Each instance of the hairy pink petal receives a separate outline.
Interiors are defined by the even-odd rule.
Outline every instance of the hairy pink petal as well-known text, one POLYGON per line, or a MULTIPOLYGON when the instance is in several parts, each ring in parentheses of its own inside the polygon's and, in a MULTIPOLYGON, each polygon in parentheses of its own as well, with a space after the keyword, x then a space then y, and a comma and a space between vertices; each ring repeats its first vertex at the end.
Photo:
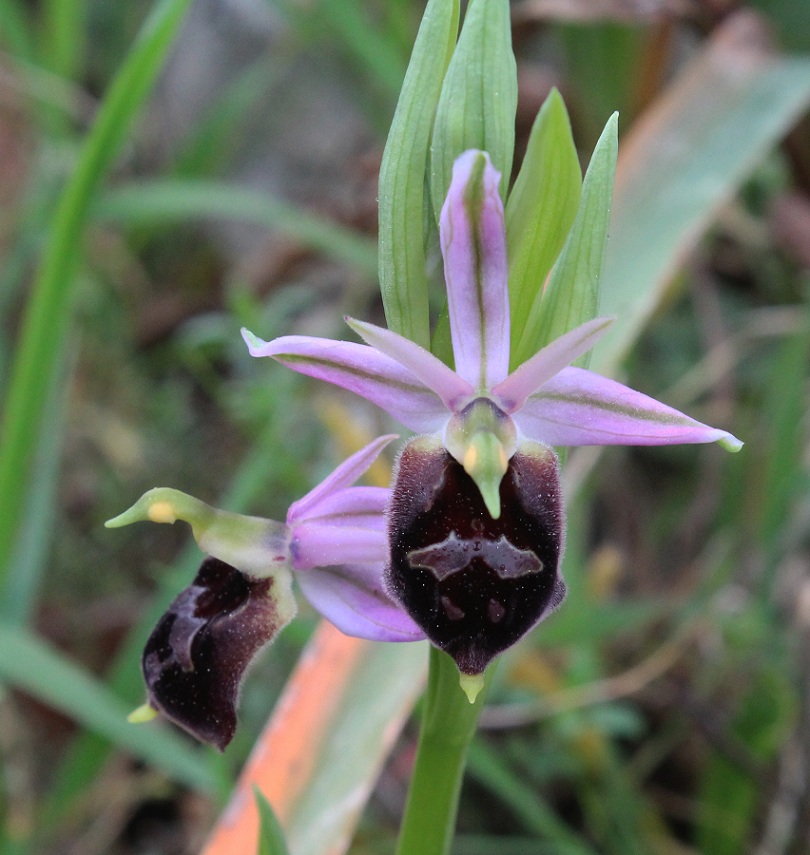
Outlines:
POLYGON ((318 523, 303 523, 295 526, 290 547, 293 570, 308 571, 312 568, 332 565, 379 562, 386 560, 388 552, 387 536, 385 531, 361 527, 326 525, 318 523))
POLYGON ((389 488, 356 486, 342 489, 325 497, 309 510, 305 517, 299 517, 294 525, 314 523, 339 527, 363 527, 382 531, 385 527, 384 512, 389 500, 390 492, 389 488))
POLYGON ((475 390, 472 385, 465 380, 439 359, 428 351, 406 338, 388 330, 371 324, 347 318, 347 323, 371 346, 395 360, 408 369, 440 397, 448 410, 456 412, 462 409, 474 396, 475 390))
POLYGON ((613 322, 613 318, 595 318, 579 326, 553 341, 521 365, 504 380, 491 390, 491 397, 504 411, 511 414, 521 409, 530 395, 536 392, 547 382, 581 355, 590 350, 613 322))
POLYGON ((461 155, 454 163, 452 180, 440 219, 440 229, 453 349, 457 373, 480 392, 484 392, 505 378, 508 372, 510 327, 509 318, 507 253, 503 206, 498 190, 500 176, 484 152, 470 150, 461 155))
POLYGON ((360 395, 383 409, 407 427, 417 432, 436 432, 447 422, 448 413, 440 398, 410 371, 391 358, 366 345, 305 336, 286 336, 265 343, 244 329, 243 335, 253 356, 270 356, 290 368, 303 374, 321 379, 360 395))
POLYGON ((701 423, 684 414, 624 385, 583 369, 571 367, 562 370, 537 393, 531 396, 522 410, 513 417, 525 436, 551 445, 566 446, 597 445, 658 445, 721 442, 730 450, 738 450, 743 444, 730 433, 701 423))
POLYGON ((404 642, 424 639, 425 635, 402 609, 387 596, 382 584, 382 564, 374 565, 347 565, 324 568, 315 568, 296 576, 302 591, 313 607, 345 634, 379 641, 404 642))
MULTIPOLYGON (((344 501, 350 501, 344 492, 366 472, 383 449, 393 440, 397 438, 393 433, 378 438, 351 456, 339 466, 317 486, 296 502, 290 506, 287 516, 287 524, 292 525, 297 521, 316 516, 335 513, 334 504, 324 505, 329 499, 340 491, 344 501)), ((376 502, 381 502, 380 511, 384 506, 386 496, 376 492, 373 499, 369 494, 364 493, 365 500, 368 504, 366 510, 373 510, 376 502)), ((354 503, 360 501, 358 493, 352 493, 354 503)), ((383 488, 366 488, 378 490, 383 488)), ((382 494, 388 494, 383 489, 382 494)))

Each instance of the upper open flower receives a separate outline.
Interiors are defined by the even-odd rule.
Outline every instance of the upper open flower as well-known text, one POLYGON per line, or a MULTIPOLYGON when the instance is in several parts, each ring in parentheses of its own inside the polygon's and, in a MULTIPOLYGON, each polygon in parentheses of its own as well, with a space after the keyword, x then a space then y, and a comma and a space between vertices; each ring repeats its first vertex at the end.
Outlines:
POLYGON ((493 518, 500 514, 498 486, 522 438, 553 446, 604 445, 654 445, 718 442, 734 452, 743 444, 727 431, 707 426, 641 393, 571 363, 592 348, 611 323, 612 318, 598 318, 584 323, 546 346, 509 374, 510 327, 506 238, 503 207, 498 191, 500 176, 484 152, 470 150, 461 155, 454 165, 452 182, 441 215, 440 228, 455 371, 425 349, 387 329, 348 318, 347 323, 366 341, 366 345, 305 336, 285 336, 265 343, 246 330, 242 333, 253 356, 270 356, 297 371, 344 387, 370 400, 417 433, 441 433, 444 446, 475 481, 493 518))
POLYGON ((610 325, 612 318, 593 319, 557 338, 509 374, 510 315, 504 210, 498 191, 500 176, 484 152, 469 151, 458 157, 439 223, 455 370, 410 340, 372 324, 346 319, 366 345, 301 336, 284 337, 265 343, 246 331, 242 332, 253 356, 270 356, 296 370, 348 389, 375 403, 411 429, 432 435, 411 441, 398 460, 389 511, 390 562, 385 572, 386 587, 433 642, 456 659, 465 689, 472 699, 482 684, 482 674, 490 660, 518 640, 563 601, 566 591, 559 569, 565 539, 557 457, 551 446, 579 445, 700 443, 718 441, 731 451, 742 446, 732 434, 701 423, 649 397, 570 363, 589 350, 610 325))

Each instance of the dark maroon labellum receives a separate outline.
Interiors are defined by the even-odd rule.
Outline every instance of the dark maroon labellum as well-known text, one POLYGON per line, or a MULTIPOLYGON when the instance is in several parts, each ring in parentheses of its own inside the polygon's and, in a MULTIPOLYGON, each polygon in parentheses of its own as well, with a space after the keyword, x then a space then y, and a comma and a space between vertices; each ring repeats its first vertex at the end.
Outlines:
POLYGON ((157 624, 145 647, 142 666, 151 706, 199 739, 224 751, 236 729, 236 707, 240 685, 246 668, 259 650, 274 636, 279 628, 275 603, 271 597, 272 579, 251 579, 231 566, 215 558, 207 557, 200 567, 192 585, 180 593, 157 624))
POLYGON ((529 442, 513 456, 500 486, 501 516, 495 521, 486 509, 478 488, 459 463, 434 440, 419 438, 406 445, 399 461, 389 514, 391 562, 385 579, 391 592, 435 645, 450 654, 464 674, 481 674, 491 659, 516 642, 565 597, 565 585, 557 572, 562 548, 563 523, 557 457, 550 448, 529 442))

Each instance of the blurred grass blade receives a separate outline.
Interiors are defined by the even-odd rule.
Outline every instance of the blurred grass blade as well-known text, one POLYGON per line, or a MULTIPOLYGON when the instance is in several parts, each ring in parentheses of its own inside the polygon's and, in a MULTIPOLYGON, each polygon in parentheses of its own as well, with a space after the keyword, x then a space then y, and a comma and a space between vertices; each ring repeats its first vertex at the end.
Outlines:
POLYGON ((399 92, 404 72, 397 44, 386 31, 372 25, 369 19, 368 3, 360 3, 356 0, 323 0, 319 5, 319 26, 330 26, 338 38, 343 41, 349 53, 355 60, 366 77, 395 95, 399 92))
MULTIPOLYGON (((609 224, 618 149, 618 115, 614 114, 608 121, 595 148, 583 182, 581 199, 573 225, 544 290, 536 295, 514 358, 515 365, 522 363, 544 346, 571 329, 593 318, 598 314, 601 279, 609 224)), ((587 355, 576 362, 580 365, 587 359, 587 355)))
POLYGON ((92 200, 102 180, 111 167, 138 112, 149 92, 191 0, 161 0, 147 19, 137 40, 103 100, 95 123, 80 152, 78 161, 61 197, 54 219, 51 233, 27 308, 5 403, 0 461, 0 493, 6 502, 4 513, 0 515, 0 587, 4 583, 22 512, 21 498, 30 475, 30 469, 53 375, 63 370, 58 358, 62 351, 61 343, 70 325, 72 297, 81 255, 82 238, 92 200))
POLYGON ((786 530, 792 525, 791 510, 798 497, 804 493, 808 468, 805 462, 807 397, 807 367, 810 363, 810 306, 805 310, 803 323, 797 334, 780 343, 778 356, 771 371, 771 379, 761 416, 766 423, 767 463, 764 470, 756 474, 762 485, 758 510, 758 538, 764 572, 761 580, 763 601, 771 603, 778 599, 776 589, 780 582, 779 570, 784 558, 784 541, 786 530))
MULTIPOLYGON (((40 424, 31 476, 19 501, 24 505, 24 513, 5 585, 0 591, 0 615, 7 625, 24 626, 29 623, 36 610, 40 586, 45 573, 54 533, 57 529, 57 499, 61 459, 65 435, 65 426, 69 386, 59 375, 54 373, 46 403, 45 416, 40 424)), ((72 354, 58 354, 60 362, 67 367, 64 374, 69 375, 75 361, 72 354)), ((66 340, 62 340, 63 351, 69 350, 66 340)))
POLYGON ((669 280, 721 204, 731 196, 768 150, 782 137, 810 103, 810 58, 775 58, 760 46, 767 41, 761 21, 753 15, 739 12, 717 29, 709 44, 650 110, 641 116, 623 141, 619 162, 610 241, 606 255, 600 312, 619 316, 611 332, 594 348, 591 368, 607 374, 614 372, 660 301, 669 280))
POLYGON ((91 675, 50 648, 40 640, 19 628, 0 623, 0 679, 28 693, 137 757, 162 770, 172 778, 195 789, 219 793, 229 785, 215 775, 205 753, 190 747, 181 738, 157 725, 131 725, 126 719, 129 709, 91 675))
MULTIPOLYGON (((577 97, 578 132, 583 134, 589 148, 598 137, 605 123, 613 112, 619 112, 624 127, 629 124, 634 110, 653 96, 664 72, 658 66, 668 64, 669 52, 656 39, 662 40, 659 30, 654 27, 639 26, 639 22, 614 22, 599 18, 587 23, 558 23, 552 27, 558 37, 568 80, 577 97), (651 64, 649 54, 656 54, 656 62, 651 64)), ((596 4, 585 3, 581 8, 596 8, 596 4)), ((622 4, 616 3, 614 10, 622 4)))
POLYGON ((425 247, 425 186, 431 133, 442 84, 458 32, 459 0, 429 0, 416 40, 383 155, 379 179, 379 281, 388 327, 427 348, 431 345, 425 247))
POLYGON ((305 245, 338 258, 374 276, 377 269, 374 241, 349 229, 306 212, 295 206, 266 194, 217 182, 168 179, 141 183, 108 191, 98 202, 92 211, 97 218, 119 222, 129 226, 147 225, 152 226, 194 219, 228 218, 255 223, 270 229, 276 229, 295 238, 305 245))
POLYGON ((213 105, 207 109, 185 137, 178 152, 173 156, 173 176, 193 178, 215 174, 226 174, 232 170, 234 161, 250 131, 250 122, 255 119, 255 111, 260 108, 260 100, 278 84, 282 63, 277 51, 261 57, 241 72, 234 81, 227 84, 213 105))
POLYGON ((520 822, 524 829, 536 833, 541 839, 554 840, 555 852, 567 855, 596 855, 595 851, 561 819, 553 808, 540 798, 535 788, 523 781, 503 758, 479 739, 472 744, 469 755, 469 774, 482 786, 501 801, 506 809, 510 810, 520 822))
POLYGON ((521 339, 535 299, 539 299, 548 273, 563 247, 576 215, 581 193, 582 176, 567 111, 558 90, 554 89, 545 101, 534 122, 521 168, 509 196, 505 214, 509 255, 509 285, 511 316, 512 369, 522 361, 517 359, 517 346, 521 339))
POLYGON ((4 0, 0 4, 0 47, 14 57, 29 62, 33 62, 33 51, 30 31, 31 29, 27 14, 27 8, 17 0, 4 0))
POLYGON ((757 768, 747 768, 717 751, 712 752, 701 783, 697 803, 699 807, 697 843, 700 852, 715 855, 736 855, 749 849, 753 824, 759 813, 757 801, 769 791, 763 787, 762 772, 789 735, 796 718, 796 697, 786 675, 780 671, 764 669, 754 677, 748 694, 743 698, 729 731, 736 744, 749 753, 751 762, 757 768))
POLYGON ((79 66, 86 53, 85 47, 86 19, 89 4, 84 0, 45 0, 41 3, 40 62, 43 66, 65 80, 78 80, 79 66))
POLYGON ((203 855, 223 855, 255 851, 260 819, 251 793, 257 786, 271 803, 283 827, 290 852, 296 855, 339 855, 347 850, 354 828, 381 766, 424 683, 427 661, 426 643, 378 644, 347 637, 324 621, 307 647, 263 734, 259 739, 227 807, 203 851, 203 855))
POLYGON ((289 855, 282 829, 270 804, 258 788, 254 786, 254 793, 260 821, 258 855, 289 855))
POLYGON ((517 83, 515 59, 512 51, 509 0, 471 0, 467 8, 458 42, 445 77, 438 106, 431 149, 431 199, 435 218, 437 222, 451 181, 453 161, 465 150, 475 148, 488 151, 495 168, 501 172, 501 195, 505 200, 510 181, 514 150, 517 83))

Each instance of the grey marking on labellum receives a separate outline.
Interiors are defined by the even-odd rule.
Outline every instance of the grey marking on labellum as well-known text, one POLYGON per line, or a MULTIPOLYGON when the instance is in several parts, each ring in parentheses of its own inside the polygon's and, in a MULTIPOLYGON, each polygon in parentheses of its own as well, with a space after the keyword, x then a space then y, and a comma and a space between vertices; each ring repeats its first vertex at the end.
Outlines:
POLYGON ((439 581, 467 567, 473 558, 478 558, 486 564, 502 579, 518 578, 524 575, 540 572, 543 568, 543 563, 535 553, 527 549, 519 549, 513 545, 503 536, 495 540, 477 538, 459 538, 455 531, 451 531, 448 537, 440 543, 409 552, 408 559, 412 566, 422 567, 430 571, 439 581))

